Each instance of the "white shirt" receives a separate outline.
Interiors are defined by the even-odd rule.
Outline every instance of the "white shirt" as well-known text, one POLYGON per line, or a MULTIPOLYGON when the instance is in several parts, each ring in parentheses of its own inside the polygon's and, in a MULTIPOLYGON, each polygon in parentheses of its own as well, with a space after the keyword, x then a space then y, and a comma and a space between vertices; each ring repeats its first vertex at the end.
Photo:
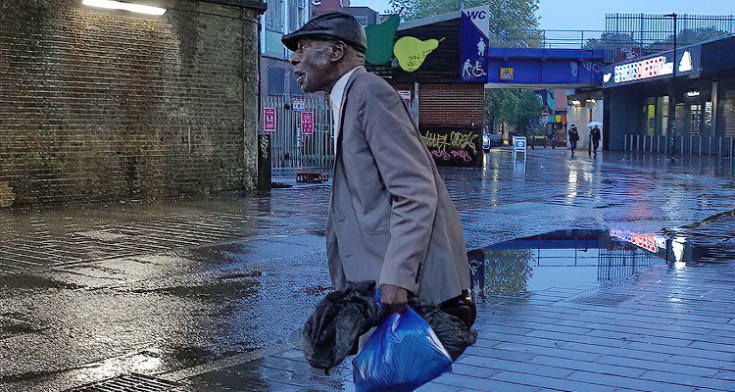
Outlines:
POLYGON ((358 66, 345 74, 336 82, 329 96, 333 116, 334 142, 335 153, 337 150, 337 142, 340 131, 339 126, 339 120, 341 117, 343 98, 347 83, 350 77, 355 70, 363 66, 358 66))

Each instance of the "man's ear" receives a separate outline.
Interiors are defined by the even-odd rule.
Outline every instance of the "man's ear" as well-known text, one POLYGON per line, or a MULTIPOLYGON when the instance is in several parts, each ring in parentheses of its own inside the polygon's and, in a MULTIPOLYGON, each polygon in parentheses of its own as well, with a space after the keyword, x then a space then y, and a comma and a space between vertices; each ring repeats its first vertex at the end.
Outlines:
POLYGON ((337 41, 331 46, 330 59, 333 62, 339 62, 345 57, 347 48, 345 43, 341 41, 337 41))

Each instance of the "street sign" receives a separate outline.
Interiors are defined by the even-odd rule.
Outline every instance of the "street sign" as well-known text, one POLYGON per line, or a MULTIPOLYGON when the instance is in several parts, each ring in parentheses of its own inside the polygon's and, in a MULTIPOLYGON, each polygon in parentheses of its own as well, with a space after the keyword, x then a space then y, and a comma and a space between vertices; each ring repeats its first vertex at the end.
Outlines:
POLYGON ((514 69, 512 68, 500 68, 500 79, 503 81, 513 81, 514 79, 514 69))
POLYGON ((311 111, 305 111, 301 113, 301 132, 304 134, 309 134, 309 135, 314 133, 314 113, 311 111))
POLYGON ((402 99, 406 101, 410 101, 411 99, 411 91, 409 90, 398 90, 398 92, 402 99))
POLYGON ((273 132, 276 130, 277 116, 275 107, 263 107, 263 130, 266 132, 273 132))
POLYGON ((525 154, 526 148, 526 137, 522 136, 514 136, 513 139, 513 144, 514 152, 524 152, 525 154))

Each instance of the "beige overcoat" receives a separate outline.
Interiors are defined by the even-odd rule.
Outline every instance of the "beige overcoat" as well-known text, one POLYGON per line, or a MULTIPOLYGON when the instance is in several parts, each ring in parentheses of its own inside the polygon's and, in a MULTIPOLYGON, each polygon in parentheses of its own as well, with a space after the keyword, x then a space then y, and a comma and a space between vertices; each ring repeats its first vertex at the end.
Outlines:
POLYGON ((460 219, 430 154, 424 144, 399 95, 385 80, 359 67, 351 76, 346 86, 339 123, 341 131, 338 138, 331 201, 326 230, 327 251, 330 274, 335 289, 343 289, 348 281, 374 280, 379 283, 400 286, 418 295, 424 303, 438 303, 461 294, 462 290, 470 287, 469 269, 460 219))

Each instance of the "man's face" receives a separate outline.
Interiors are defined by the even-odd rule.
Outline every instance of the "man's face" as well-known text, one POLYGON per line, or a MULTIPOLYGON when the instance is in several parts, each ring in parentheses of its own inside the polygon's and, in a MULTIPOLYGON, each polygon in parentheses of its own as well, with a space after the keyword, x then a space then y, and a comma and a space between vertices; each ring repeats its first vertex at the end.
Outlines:
POLYGON ((298 48, 292 55, 290 61, 294 68, 298 83, 303 92, 329 91, 334 82, 334 77, 333 72, 336 66, 332 61, 332 47, 331 42, 327 41, 303 39, 298 42, 298 48))

